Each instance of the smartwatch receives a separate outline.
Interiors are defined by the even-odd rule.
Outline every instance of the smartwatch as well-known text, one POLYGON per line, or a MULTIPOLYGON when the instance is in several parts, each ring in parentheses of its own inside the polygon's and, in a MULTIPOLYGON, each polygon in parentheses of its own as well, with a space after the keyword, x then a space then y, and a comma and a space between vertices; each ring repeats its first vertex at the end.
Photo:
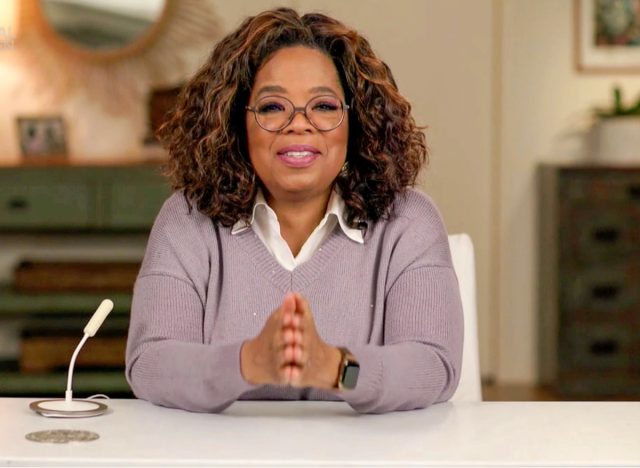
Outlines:
POLYGON ((341 358, 338 375, 335 387, 340 390, 351 390, 355 388, 358 380, 360 366, 355 357, 347 348, 341 347, 338 348, 341 353, 341 358))

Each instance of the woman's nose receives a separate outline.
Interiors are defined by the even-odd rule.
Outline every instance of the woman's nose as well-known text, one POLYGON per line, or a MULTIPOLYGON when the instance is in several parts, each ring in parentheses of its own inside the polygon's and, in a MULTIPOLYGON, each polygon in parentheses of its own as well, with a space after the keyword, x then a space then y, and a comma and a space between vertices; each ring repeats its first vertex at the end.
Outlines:
POLYGON ((316 129, 311 123, 307 117, 303 110, 297 109, 294 114, 291 120, 284 130, 288 132, 312 131, 316 129))

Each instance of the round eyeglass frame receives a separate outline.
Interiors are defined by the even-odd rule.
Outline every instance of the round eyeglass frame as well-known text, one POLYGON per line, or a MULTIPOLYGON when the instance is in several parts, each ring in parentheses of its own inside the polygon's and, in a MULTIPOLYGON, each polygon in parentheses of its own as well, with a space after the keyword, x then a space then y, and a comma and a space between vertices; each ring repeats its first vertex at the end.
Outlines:
POLYGON ((266 131, 275 133, 280 131, 287 127, 292 121, 297 113, 302 113, 310 124, 319 131, 326 132, 334 130, 340 126, 344 120, 345 115, 350 106, 339 99, 332 95, 320 95, 312 98, 306 103, 304 107, 296 107, 290 99, 282 96, 265 96, 259 99, 256 103, 264 99, 271 97, 276 97, 279 99, 283 99, 291 103, 293 109, 289 117, 282 126, 276 129, 269 129, 264 127, 260 122, 257 115, 257 110, 255 106, 244 106, 247 111, 253 112, 256 122, 260 127, 266 131), (338 100, 342 107, 342 114, 340 120, 334 127, 327 129, 320 129, 309 117, 306 110, 308 105, 313 101, 323 97, 330 97, 338 100))

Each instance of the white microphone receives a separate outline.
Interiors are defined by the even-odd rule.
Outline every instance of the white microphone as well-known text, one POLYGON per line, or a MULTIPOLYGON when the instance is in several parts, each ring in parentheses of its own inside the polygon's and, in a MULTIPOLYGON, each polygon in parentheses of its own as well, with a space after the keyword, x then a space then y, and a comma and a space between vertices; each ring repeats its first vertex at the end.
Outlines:
POLYGON ((44 416, 57 417, 84 417, 102 414, 107 410, 107 406, 102 403, 91 400, 73 400, 72 383, 75 362, 80 350, 89 337, 93 337, 113 308, 114 304, 110 299, 104 299, 96 310, 87 324, 84 328, 84 335, 74 352, 71 359, 68 373, 67 386, 64 400, 60 399, 44 400, 37 401, 30 404, 30 408, 44 416))
POLYGON ((114 304, 110 299, 104 299, 87 324, 84 329, 84 335, 78 346, 76 348, 72 356, 70 363, 67 382, 67 388, 65 392, 65 401, 70 402, 72 399, 72 384, 73 372, 77 356, 80 350, 89 337, 93 337, 113 308, 114 304))

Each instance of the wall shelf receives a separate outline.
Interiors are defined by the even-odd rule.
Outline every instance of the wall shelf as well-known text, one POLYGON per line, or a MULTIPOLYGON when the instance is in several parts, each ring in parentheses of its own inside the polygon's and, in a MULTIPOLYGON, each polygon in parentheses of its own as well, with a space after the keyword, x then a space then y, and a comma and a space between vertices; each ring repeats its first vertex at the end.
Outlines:
MULTIPOLYGON (((25 374, 15 371, 0 373, 0 393, 4 396, 30 396, 60 398, 64 397, 67 381, 67 374, 62 372, 43 374, 25 374)), ((103 393, 111 397, 129 395, 131 392, 122 369, 109 371, 74 371, 73 386, 74 397, 87 397, 97 393, 103 393)))
MULTIPOLYGON (((148 234, 160 208, 172 191, 156 165, 119 166, 36 166, 0 167, 0 249, 5 235, 11 238, 22 235, 34 237, 46 245, 47 236, 74 235, 93 239, 95 234, 111 239, 130 238, 131 234, 148 234)), ((14 289, 11 284, 0 284, 0 329, 13 330, 9 336, 15 348, 5 348, 0 369, 0 396, 62 396, 66 387, 66 369, 60 369, 57 362, 66 352, 61 344, 65 335, 68 342, 77 329, 78 342, 82 335, 81 330, 103 299, 108 298, 114 302, 114 310, 100 331, 125 341, 133 291, 103 292, 86 292, 79 290, 60 292, 21 292, 14 289), (33 339, 33 333, 49 335, 51 343, 46 345, 56 347, 60 356, 47 372, 29 372, 25 364, 27 339, 33 339)), ((103 367, 75 367, 73 393, 84 397, 99 393, 118 396, 132 395, 123 373, 125 368, 114 368, 111 363, 103 367)), ((53 355, 46 348, 40 356, 49 357, 53 355)), ((29 363, 45 362, 36 356, 29 363)), ((56 261, 77 260, 56 257, 56 261)), ((121 345, 117 345, 118 352, 125 353, 121 345)))
POLYGON ((100 293, 70 292, 30 293, 16 292, 9 284, 0 285, 0 316, 7 315, 54 314, 85 313, 88 319, 104 298, 110 298, 114 303, 113 315, 129 315, 132 298, 132 293, 117 292, 113 293, 108 292, 100 293))

